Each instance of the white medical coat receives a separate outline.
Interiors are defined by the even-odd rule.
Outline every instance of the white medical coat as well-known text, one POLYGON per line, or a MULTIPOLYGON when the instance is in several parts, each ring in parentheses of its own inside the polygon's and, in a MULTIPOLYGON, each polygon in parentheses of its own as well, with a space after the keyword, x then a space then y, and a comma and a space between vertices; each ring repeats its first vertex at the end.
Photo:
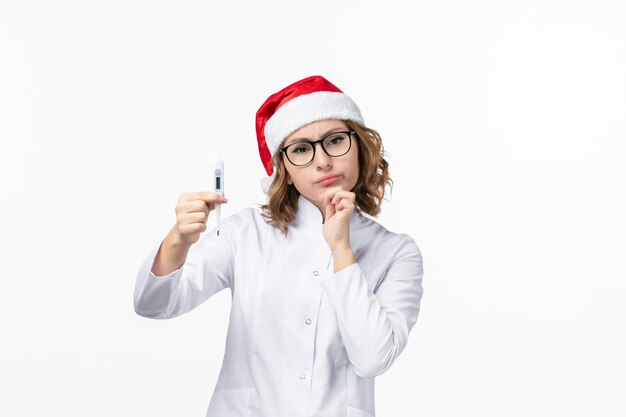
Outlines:
POLYGON ((301 195, 297 216, 290 225, 287 237, 263 218, 258 209, 248 208, 222 221, 219 236, 212 230, 191 247, 181 268, 163 277, 156 277, 151 271, 160 244, 153 248, 138 272, 134 294, 134 310, 141 316, 157 319, 174 318, 190 311, 221 290, 230 287, 232 300, 223 364, 207 411, 206 417, 375 417, 374 377, 386 371, 406 346, 409 334, 417 319, 422 295, 422 258, 419 248, 410 236, 391 232, 356 210, 351 215, 350 240, 357 262, 334 274, 332 254, 322 234, 322 217, 319 209, 301 195))

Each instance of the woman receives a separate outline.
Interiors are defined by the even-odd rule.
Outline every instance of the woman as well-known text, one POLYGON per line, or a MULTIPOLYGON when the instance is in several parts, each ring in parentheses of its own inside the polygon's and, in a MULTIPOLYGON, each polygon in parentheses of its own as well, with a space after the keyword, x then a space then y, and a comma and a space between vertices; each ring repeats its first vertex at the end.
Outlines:
POLYGON ((231 288, 232 303, 223 364, 206 415, 210 417, 268 417, 323 416, 374 417, 374 378, 387 370, 406 346, 409 334, 417 319, 422 293, 422 256, 413 239, 407 235, 392 233, 364 214, 378 215, 386 186, 390 181, 379 134, 366 127, 357 105, 337 87, 318 75, 295 82, 269 97, 257 112, 256 125, 259 152, 269 178, 265 182, 268 202, 259 209, 248 208, 222 221, 219 234, 208 233, 198 242, 200 233, 205 230, 209 211, 228 201, 217 193, 203 192, 181 194, 177 207, 177 222, 163 242, 152 250, 138 272, 134 296, 135 310, 140 315, 161 320, 187 313, 224 288, 231 288))

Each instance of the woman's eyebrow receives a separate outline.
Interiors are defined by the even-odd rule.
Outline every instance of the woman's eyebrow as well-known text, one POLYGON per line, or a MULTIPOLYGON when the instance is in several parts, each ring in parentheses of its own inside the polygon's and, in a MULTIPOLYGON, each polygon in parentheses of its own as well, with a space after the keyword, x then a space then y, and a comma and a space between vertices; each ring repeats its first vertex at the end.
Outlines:
MULTIPOLYGON (((290 143, 285 142, 285 146, 287 146, 294 143, 304 141, 312 141, 312 138, 302 137, 300 138, 296 138, 290 143)), ((322 138, 334 132, 343 130, 346 128, 340 127, 334 127, 336 128, 332 128, 323 134, 321 137, 322 138)))

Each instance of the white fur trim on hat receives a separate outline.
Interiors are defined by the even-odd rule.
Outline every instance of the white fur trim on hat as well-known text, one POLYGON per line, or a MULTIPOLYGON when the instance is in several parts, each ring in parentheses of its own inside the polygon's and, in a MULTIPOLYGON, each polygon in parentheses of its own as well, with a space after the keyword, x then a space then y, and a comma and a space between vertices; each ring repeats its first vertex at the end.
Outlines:
POLYGON ((265 125, 264 132, 267 145, 273 155, 285 138, 295 131, 304 126, 315 121, 332 119, 349 120, 363 125, 364 121, 359 109, 354 101, 344 93, 322 91, 299 96, 292 99, 281 106, 270 118, 265 125))

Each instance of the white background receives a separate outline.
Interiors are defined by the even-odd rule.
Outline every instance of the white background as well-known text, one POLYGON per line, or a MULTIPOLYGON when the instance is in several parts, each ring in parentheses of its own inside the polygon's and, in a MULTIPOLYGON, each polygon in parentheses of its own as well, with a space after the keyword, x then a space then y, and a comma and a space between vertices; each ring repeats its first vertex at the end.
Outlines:
POLYGON ((390 230, 411 234, 423 252, 425 273, 422 311, 404 352, 389 371, 377 378, 376 408, 378 416, 624 416, 626 412, 625 239, 626 14, 619 1, 423 1, 418 3, 346 2, 74 1, 3 1, 0 5, 0 275, 0 416, 204 416, 221 365, 230 304, 230 291, 221 292, 189 314, 173 320, 151 320, 136 315, 131 302, 135 276, 148 251, 163 239, 175 222, 174 209, 179 193, 209 189, 209 157, 224 156, 228 202, 223 217, 265 200, 259 185, 264 173, 256 148, 254 113, 267 96, 295 80, 319 73, 325 76, 358 102, 367 124, 382 133, 395 186, 378 220, 390 230))

